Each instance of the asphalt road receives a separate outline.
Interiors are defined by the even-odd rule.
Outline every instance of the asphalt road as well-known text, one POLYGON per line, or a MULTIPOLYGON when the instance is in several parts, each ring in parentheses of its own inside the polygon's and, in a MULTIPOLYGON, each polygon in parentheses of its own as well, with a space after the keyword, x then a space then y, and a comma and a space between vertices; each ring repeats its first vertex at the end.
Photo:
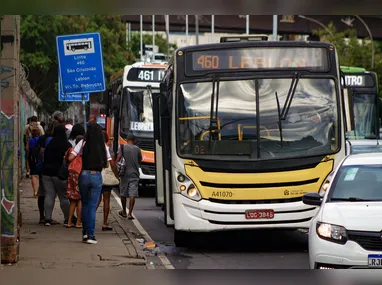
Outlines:
POLYGON ((173 240, 173 229, 164 225, 163 220, 163 210, 155 205, 152 189, 144 189, 140 194, 141 197, 137 199, 134 214, 142 226, 165 254, 175 269, 309 269, 308 258, 308 245, 307 234, 296 231, 246 231, 224 232, 203 234, 197 237, 188 248, 180 248, 175 246, 173 240))

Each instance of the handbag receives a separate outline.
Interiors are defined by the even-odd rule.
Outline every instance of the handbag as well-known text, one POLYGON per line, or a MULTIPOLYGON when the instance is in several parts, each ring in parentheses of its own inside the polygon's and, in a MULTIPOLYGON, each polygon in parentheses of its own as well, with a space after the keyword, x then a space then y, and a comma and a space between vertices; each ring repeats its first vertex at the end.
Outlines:
POLYGON ((117 164, 118 173, 119 177, 123 177, 125 175, 126 167, 126 162, 124 158, 124 152, 123 145, 121 145, 121 153, 122 155, 120 160, 117 164))
MULTIPOLYGON (((69 165, 68 168, 68 172, 71 173, 79 175, 81 173, 82 169, 82 156, 79 152, 77 155, 69 165)), ((81 147, 81 151, 83 149, 84 141, 83 142, 81 147)))
POLYGON ((110 164, 108 168, 104 168, 101 173, 102 175, 103 185, 108 186, 115 186, 119 185, 120 182, 119 181, 115 176, 113 171, 112 170, 111 166, 110 164))

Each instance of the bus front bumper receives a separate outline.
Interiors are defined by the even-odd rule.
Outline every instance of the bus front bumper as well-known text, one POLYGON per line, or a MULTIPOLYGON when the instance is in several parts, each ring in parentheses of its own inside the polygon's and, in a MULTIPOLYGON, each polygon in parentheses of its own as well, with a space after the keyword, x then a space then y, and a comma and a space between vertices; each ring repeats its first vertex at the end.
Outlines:
POLYGON ((317 208, 303 204, 302 201, 297 202, 273 204, 230 204, 211 202, 207 200, 202 200, 197 202, 183 196, 182 194, 173 193, 174 209, 174 213, 175 229, 181 231, 207 232, 214 231, 249 229, 273 229, 277 228, 284 229, 309 229, 311 218, 316 214, 317 208), (274 217, 271 219, 247 219, 245 213, 249 210, 274 210, 274 217))
POLYGON ((155 175, 151 175, 145 174, 143 173, 141 168, 139 168, 140 180, 151 181, 155 181, 155 175))

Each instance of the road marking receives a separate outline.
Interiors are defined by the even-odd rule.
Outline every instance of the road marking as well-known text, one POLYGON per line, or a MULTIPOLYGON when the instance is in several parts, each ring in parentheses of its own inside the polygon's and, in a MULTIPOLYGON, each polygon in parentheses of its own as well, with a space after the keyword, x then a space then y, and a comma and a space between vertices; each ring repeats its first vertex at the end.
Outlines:
MULTIPOLYGON (((132 221, 140 233, 142 235, 143 235, 146 241, 150 241, 153 242, 153 240, 148 233, 143 227, 140 223, 135 215, 133 214, 134 219, 132 221)), ((159 258, 166 269, 175 269, 171 264, 171 263, 167 257, 160 251, 160 254, 158 254, 158 258, 159 258)), ((120 197, 113 191, 111 191, 112 194, 115 199, 122 209, 122 203, 121 205, 120 197)))

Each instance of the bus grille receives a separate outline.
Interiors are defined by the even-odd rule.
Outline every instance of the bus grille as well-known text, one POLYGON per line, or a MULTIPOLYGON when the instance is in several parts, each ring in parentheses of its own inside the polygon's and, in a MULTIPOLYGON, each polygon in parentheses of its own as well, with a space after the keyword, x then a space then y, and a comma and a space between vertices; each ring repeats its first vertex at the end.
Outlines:
POLYGON ((154 139, 143 139, 139 138, 141 139, 137 139, 137 141, 136 145, 141 149, 145 151, 154 151, 154 139))
POLYGON ((143 173, 143 174, 148 175, 155 175, 155 166, 154 164, 150 164, 142 163, 141 168, 141 169, 143 173))
POLYGON ((348 237, 348 239, 357 243, 363 248, 366 250, 373 251, 382 251, 382 243, 381 232, 369 232, 351 231, 347 231, 348 237))

